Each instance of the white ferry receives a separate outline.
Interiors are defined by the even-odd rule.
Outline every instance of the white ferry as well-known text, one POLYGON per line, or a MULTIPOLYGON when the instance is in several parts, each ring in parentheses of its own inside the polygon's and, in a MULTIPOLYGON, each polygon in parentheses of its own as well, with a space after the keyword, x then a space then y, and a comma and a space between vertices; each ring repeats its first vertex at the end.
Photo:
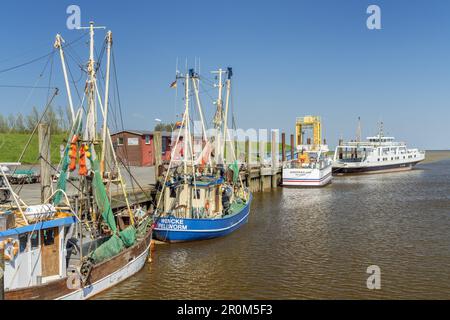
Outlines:
POLYGON ((304 187, 315 186, 317 187, 324 186, 331 182, 332 178, 332 160, 327 154, 329 150, 327 145, 321 145, 317 148, 311 148, 311 145, 303 145, 298 147, 299 152, 298 159, 294 159, 286 162, 283 164, 282 177, 282 182, 283 186, 295 186, 304 187))
POLYGON ((333 162, 333 174, 337 175, 369 173, 376 173, 411 170, 417 164, 425 159, 425 152, 418 149, 408 149, 405 143, 401 142, 396 142, 394 137, 384 136, 381 129, 377 136, 368 137, 366 142, 349 142, 336 147, 333 162))

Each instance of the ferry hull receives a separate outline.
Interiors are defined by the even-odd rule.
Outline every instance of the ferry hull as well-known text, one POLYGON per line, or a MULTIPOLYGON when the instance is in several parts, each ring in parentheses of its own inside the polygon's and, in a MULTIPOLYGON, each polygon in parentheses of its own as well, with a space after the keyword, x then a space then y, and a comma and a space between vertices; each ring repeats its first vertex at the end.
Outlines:
POLYGON ((415 161, 417 162, 403 163, 391 164, 387 165, 371 166, 351 166, 353 167, 347 166, 348 167, 342 166, 333 166, 333 175, 359 174, 368 174, 383 173, 392 172, 405 171, 412 170, 413 167, 421 161, 415 161))
POLYGON ((330 166, 322 170, 317 169, 313 169, 309 171, 305 171, 305 169, 283 169, 282 178, 282 185, 285 187, 321 187, 326 185, 330 183, 332 179, 332 170, 331 166, 330 166))
POLYGON ((247 223, 252 199, 250 195, 250 199, 240 212, 234 214, 223 218, 211 219, 188 219, 168 217, 161 218, 157 220, 154 230, 154 237, 160 241, 169 242, 180 242, 204 240, 226 236, 239 228, 246 223, 247 223))

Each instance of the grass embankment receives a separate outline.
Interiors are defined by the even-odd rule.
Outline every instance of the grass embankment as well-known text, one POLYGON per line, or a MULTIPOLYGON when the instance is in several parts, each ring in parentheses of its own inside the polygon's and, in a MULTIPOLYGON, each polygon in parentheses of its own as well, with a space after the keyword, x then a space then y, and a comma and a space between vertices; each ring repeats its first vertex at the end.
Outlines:
MULTIPOLYGON (((17 162, 27 143, 30 137, 30 134, 14 133, 0 133, 0 162, 17 162)), ((38 138, 36 133, 32 139, 21 161, 24 164, 34 164, 38 163, 39 152, 38 149, 38 138)), ((60 134, 51 134, 51 159, 52 163, 57 164, 60 160, 60 146, 67 138, 67 134, 64 133, 60 134)))

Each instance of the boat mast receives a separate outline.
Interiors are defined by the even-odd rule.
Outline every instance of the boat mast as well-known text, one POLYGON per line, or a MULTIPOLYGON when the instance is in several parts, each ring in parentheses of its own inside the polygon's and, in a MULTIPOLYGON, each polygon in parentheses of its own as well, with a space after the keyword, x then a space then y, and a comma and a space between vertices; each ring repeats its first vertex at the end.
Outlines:
POLYGON ((358 117, 358 125, 356 133, 356 142, 361 142, 361 119, 362 118, 358 117))
MULTIPOLYGON (((223 138, 224 144, 224 153, 225 155, 227 136, 227 132, 228 126, 227 124, 228 120, 229 100, 231 88, 231 84, 232 68, 228 67, 227 70, 226 90, 226 100, 225 107, 224 126, 223 138)), ((232 140, 231 142, 230 140, 231 148, 233 150, 232 140)))
POLYGON ((188 133, 189 111, 189 74, 185 74, 185 111, 184 118, 185 116, 184 127, 184 147, 183 145, 184 153, 184 183, 186 186, 187 182, 187 162, 188 156, 187 158, 188 148, 188 138, 189 140, 188 133))
MULTIPOLYGON (((80 29, 89 29, 90 41, 89 60, 87 64, 88 78, 86 88, 86 95, 88 98, 88 110, 86 122, 86 130, 83 137, 84 143, 88 144, 92 160, 96 160, 95 146, 97 139, 97 134, 96 130, 97 122, 97 113, 96 96, 97 90, 96 75, 94 55, 94 29, 105 29, 105 27, 94 27, 94 22, 91 21, 89 27, 80 27, 80 29)), ((87 180, 84 180, 85 186, 85 192, 87 192, 88 196, 87 200, 89 205, 91 200, 90 189, 87 185, 87 180)), ((92 221, 96 221, 97 219, 95 210, 92 207, 91 213, 92 217, 92 221)), ((86 164, 89 170, 90 164, 88 161, 86 164)))
POLYGON ((220 68, 218 71, 213 71, 210 73, 217 74, 218 74, 218 85, 214 85, 218 87, 218 98, 216 102, 216 109, 217 107, 216 114, 214 120, 215 128, 220 132, 217 132, 217 151, 216 149, 217 158, 216 163, 218 163, 222 164, 222 145, 221 138, 222 140, 221 130, 223 122, 222 98, 222 90, 223 86, 222 81, 222 74, 226 72, 220 68))

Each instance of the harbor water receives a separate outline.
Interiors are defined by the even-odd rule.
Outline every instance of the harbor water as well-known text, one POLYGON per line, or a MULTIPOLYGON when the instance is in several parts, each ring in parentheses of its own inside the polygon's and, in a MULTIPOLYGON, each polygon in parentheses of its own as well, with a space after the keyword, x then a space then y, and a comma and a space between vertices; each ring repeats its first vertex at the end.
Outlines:
POLYGON ((336 177, 330 186, 317 189, 280 189, 255 194, 248 224, 227 237, 213 240, 188 243, 157 245, 153 257, 153 262, 147 264, 138 274, 96 297, 98 299, 343 299, 450 299, 450 159, 435 162, 420 164, 413 171, 388 174, 336 177), (366 268, 375 264, 381 268, 381 290, 368 290, 366 283, 368 276, 366 268))

